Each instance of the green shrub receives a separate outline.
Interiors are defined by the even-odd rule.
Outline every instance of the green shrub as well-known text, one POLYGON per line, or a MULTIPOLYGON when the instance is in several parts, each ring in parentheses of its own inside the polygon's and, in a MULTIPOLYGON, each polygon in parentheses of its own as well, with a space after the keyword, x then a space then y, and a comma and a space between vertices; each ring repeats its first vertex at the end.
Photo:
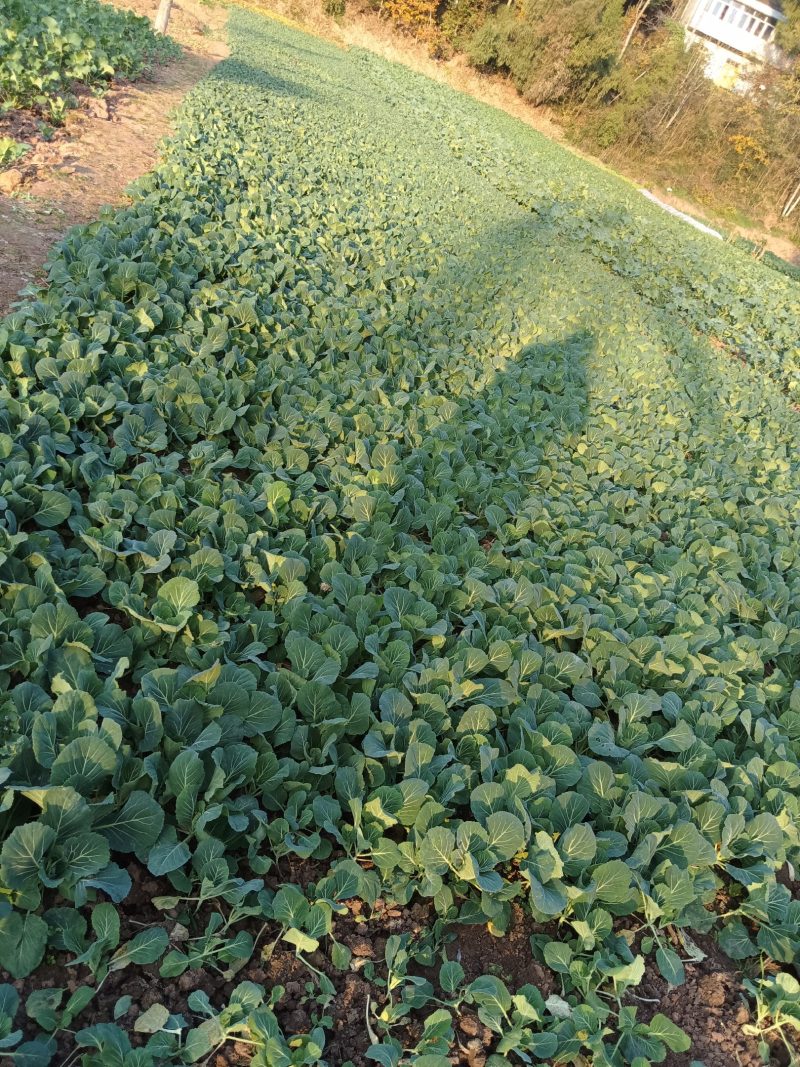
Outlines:
POLYGON ((4 109, 33 108, 59 122, 72 102, 74 85, 100 85, 118 75, 136 79, 151 62, 179 54, 180 50, 171 39, 155 35, 147 19, 94 0, 0 0, 0 104, 4 109))
POLYGON ((483 22, 468 42, 468 54, 474 65, 507 72, 525 98, 536 104, 580 101, 607 81, 615 70, 623 12, 622 0, 607 0, 600 4, 593 0, 575 0, 569 5, 554 5, 544 2, 531 4, 519 9, 505 5, 483 22))

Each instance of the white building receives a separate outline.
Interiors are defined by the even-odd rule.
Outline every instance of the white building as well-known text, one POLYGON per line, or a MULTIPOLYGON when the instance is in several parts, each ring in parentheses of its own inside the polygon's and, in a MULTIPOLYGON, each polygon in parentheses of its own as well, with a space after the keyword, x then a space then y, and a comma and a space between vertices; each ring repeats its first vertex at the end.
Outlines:
POLYGON ((689 0, 684 18, 690 41, 700 41, 710 54, 706 74, 719 84, 734 87, 746 86, 748 69, 762 63, 780 64, 783 55, 774 42, 776 27, 785 18, 777 6, 761 0, 689 0))

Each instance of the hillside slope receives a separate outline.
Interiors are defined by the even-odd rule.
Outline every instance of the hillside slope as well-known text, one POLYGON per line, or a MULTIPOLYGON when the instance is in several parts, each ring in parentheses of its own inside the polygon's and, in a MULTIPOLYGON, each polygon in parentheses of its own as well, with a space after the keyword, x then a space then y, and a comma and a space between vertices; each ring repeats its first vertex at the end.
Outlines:
POLYGON ((190 94, 162 165, 138 184, 132 205, 68 235, 49 266, 50 287, 0 326, 0 472, 4 510, 0 572, 5 795, 0 835, 0 958, 11 974, 0 998, 18 1063, 63 1063, 78 1045, 85 1064, 418 1064, 587 1063, 597 1067, 755 1064, 791 1031, 767 1026, 797 1003, 800 716, 798 389, 800 286, 668 218, 624 185, 501 114, 367 53, 343 50, 236 9, 229 25, 233 54, 190 94))

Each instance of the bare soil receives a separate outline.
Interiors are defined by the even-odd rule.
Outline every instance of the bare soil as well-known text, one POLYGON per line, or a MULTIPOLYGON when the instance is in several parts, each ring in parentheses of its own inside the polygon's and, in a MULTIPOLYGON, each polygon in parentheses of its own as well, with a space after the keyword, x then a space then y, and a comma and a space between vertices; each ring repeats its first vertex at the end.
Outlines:
MULTIPOLYGON (((228 52, 222 33, 227 12, 220 6, 206 6, 195 0, 180 0, 173 7, 169 31, 185 50, 182 58, 154 69, 148 78, 135 83, 115 82, 101 99, 87 92, 80 95, 80 106, 68 113, 65 123, 46 138, 36 117, 26 113, 3 117, 0 133, 32 145, 31 149, 11 167, 0 172, 0 314, 10 309, 22 287, 44 281, 42 265, 52 245, 72 226, 95 219, 104 205, 120 205, 131 182, 153 168, 158 158, 158 145, 171 131, 170 118, 188 91, 228 52)), ((117 0, 117 6, 151 17, 157 8, 157 0, 117 0)))
MULTIPOLYGON (((708 1067, 763 1067, 764 1062, 758 1050, 758 1039, 743 1033, 743 1026, 753 1021, 742 985, 742 975, 736 964, 722 953, 711 938, 696 937, 695 941, 707 957, 698 963, 686 965, 686 982, 678 987, 671 987, 661 976, 652 962, 648 965, 643 982, 636 989, 630 1003, 639 1003, 639 1017, 648 1021, 656 1013, 664 1014, 685 1031, 693 1042, 689 1053, 668 1053, 663 1067, 689 1067, 693 1061, 700 1061, 708 1067)), ((769 1062, 776 1067, 785 1065, 777 1045, 769 1062)))
MULTIPOLYGON (((327 1033, 326 1060, 333 1067, 371 1067, 366 1055, 371 1040, 367 1022, 371 1006, 379 1008, 386 1002, 386 943, 391 934, 408 934, 412 942, 427 933, 437 919, 431 900, 418 900, 404 906, 380 898, 371 908, 357 900, 347 902, 347 914, 334 916, 333 937, 352 951, 348 970, 337 970, 322 949, 310 954, 307 962, 330 979, 336 991, 329 1004, 319 1004, 316 976, 287 944, 279 940, 277 926, 247 919, 229 931, 248 930, 257 941, 258 949, 235 975, 207 965, 167 980, 158 975, 158 964, 112 972, 78 1021, 82 1027, 113 1018, 115 1004, 122 995, 133 998, 127 1011, 118 1019, 135 1045, 147 1039, 133 1029, 136 1018, 156 1003, 193 1020, 187 997, 195 990, 203 990, 215 1006, 222 1007, 238 983, 249 980, 271 989, 280 984, 285 991, 274 1010, 286 1035, 311 1031, 324 1013, 334 1021, 327 1033)), ((686 965, 686 984, 670 988, 649 960, 644 981, 628 994, 628 1002, 637 1005, 639 1018, 648 1021, 657 1011, 667 1015, 692 1038, 693 1046, 687 1054, 669 1053, 663 1067, 688 1067, 697 1060, 707 1067, 763 1067, 757 1040, 741 1031, 753 1018, 744 994, 739 966, 722 953, 711 938, 695 937, 706 958, 686 965)), ((561 992, 561 979, 533 957, 530 938, 536 933, 558 937, 557 926, 540 927, 515 904, 510 929, 504 937, 494 937, 484 925, 452 926, 445 953, 462 964, 467 982, 487 972, 501 978, 512 991, 528 983, 537 987, 544 998, 561 992)), ((201 934, 215 906, 210 904, 195 912, 182 905, 165 913, 153 907, 152 898, 175 892, 166 878, 155 879, 135 861, 128 866, 134 887, 120 908, 122 943, 151 924, 166 927, 173 947, 201 934)), ((473 1006, 463 1005, 454 1019, 456 1048, 450 1059, 454 1067, 483 1067, 499 1038, 480 1021, 473 1006)), ((86 967, 66 968, 67 954, 60 953, 31 977, 14 983, 23 998, 35 988, 66 988, 69 994, 82 984, 95 984, 86 967)), ((325 874, 325 865, 289 857, 285 869, 266 877, 267 889, 289 881, 305 890, 325 874)), ((251 1062, 252 1048, 232 1042, 211 1056, 209 1067, 244 1067, 251 1062)), ((394 1026, 392 1033, 407 1047, 418 1041, 430 1005, 394 1026)), ((411 964, 408 971, 431 980, 437 996, 447 999, 437 983, 439 961, 430 969, 411 964)), ((785 1047, 773 1044, 769 1067, 789 1067, 785 1047)), ((64 1062, 73 1048, 70 1033, 59 1032, 59 1062, 64 1062)))

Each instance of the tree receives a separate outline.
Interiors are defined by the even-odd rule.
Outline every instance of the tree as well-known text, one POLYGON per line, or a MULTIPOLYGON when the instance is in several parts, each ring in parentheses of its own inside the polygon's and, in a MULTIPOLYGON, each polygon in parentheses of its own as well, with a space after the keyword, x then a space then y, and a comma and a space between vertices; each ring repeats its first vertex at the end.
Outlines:
POLYGON ((429 34, 433 28, 437 5, 436 0, 384 0, 381 7, 391 19, 406 30, 411 32, 416 36, 429 34))
POLYGON ((800 0, 783 0, 782 9, 786 19, 777 26, 776 38, 777 42, 783 50, 791 56, 796 57, 800 54, 800 0))
POLYGON ((486 21, 469 43, 469 56, 476 65, 509 73, 516 86, 526 99, 535 104, 582 103, 591 94, 603 94, 615 69, 623 25, 623 0, 527 0, 516 8, 503 6, 486 21))
POLYGON ((674 14, 675 0, 635 0, 630 9, 633 17, 618 57, 621 61, 627 51, 633 39, 643 22, 646 15, 649 19, 654 13, 663 14, 674 14))
POLYGON ((780 140, 781 146, 785 148, 784 154, 791 162, 789 170, 791 175, 781 211, 781 217, 787 219, 800 208, 800 178, 797 161, 800 156, 798 150, 800 139, 800 62, 797 58, 800 47, 800 3, 786 6, 788 29, 781 44, 786 49, 787 44, 792 46, 790 53, 793 58, 791 65, 779 74, 779 96, 772 106, 775 113, 783 120, 780 140))
POLYGON ((160 0, 159 7, 154 20, 154 27, 157 32, 164 34, 167 30, 173 0, 160 0))

